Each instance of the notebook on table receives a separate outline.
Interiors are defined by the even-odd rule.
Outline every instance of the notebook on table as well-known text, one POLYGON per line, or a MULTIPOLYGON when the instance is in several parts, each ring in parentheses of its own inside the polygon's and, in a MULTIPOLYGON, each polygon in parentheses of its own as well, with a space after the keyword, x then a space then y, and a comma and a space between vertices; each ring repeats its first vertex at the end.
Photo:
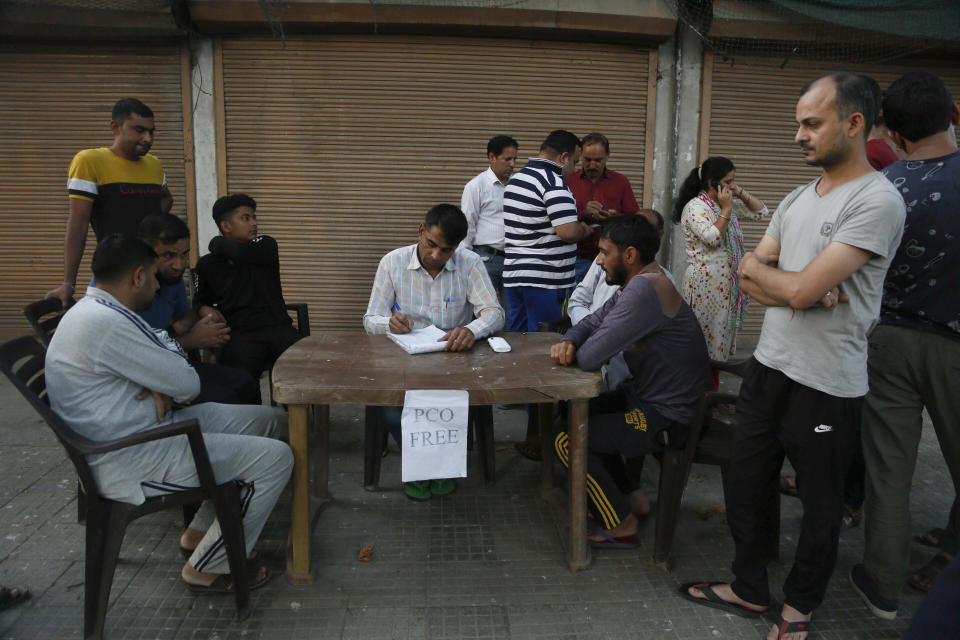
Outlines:
POLYGON ((416 329, 406 334, 402 334, 386 333, 387 337, 398 345, 410 354, 416 354, 441 351, 446 347, 446 342, 440 340, 447 332, 440 329, 434 325, 431 325, 420 329, 416 329))

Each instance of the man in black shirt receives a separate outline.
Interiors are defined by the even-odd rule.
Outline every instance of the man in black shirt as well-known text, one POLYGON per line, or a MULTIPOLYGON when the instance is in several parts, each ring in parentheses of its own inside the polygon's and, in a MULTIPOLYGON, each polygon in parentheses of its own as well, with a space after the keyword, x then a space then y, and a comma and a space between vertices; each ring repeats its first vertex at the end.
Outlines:
POLYGON ((287 312, 280 282, 278 245, 271 236, 257 235, 256 201, 244 194, 232 194, 218 199, 213 206, 213 217, 222 235, 213 238, 209 245, 210 253, 199 259, 195 272, 196 288, 194 306, 208 305, 216 308, 222 313, 231 329, 230 340, 224 345, 219 363, 244 369, 256 378, 272 366, 275 360, 300 337, 287 312))

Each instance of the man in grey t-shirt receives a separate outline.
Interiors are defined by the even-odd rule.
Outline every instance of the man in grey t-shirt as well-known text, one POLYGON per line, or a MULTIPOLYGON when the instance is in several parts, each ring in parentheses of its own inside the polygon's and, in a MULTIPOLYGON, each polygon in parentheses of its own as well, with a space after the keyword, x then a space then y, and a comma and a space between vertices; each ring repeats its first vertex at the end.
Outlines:
POLYGON ((868 83, 860 76, 839 71, 814 81, 803 89, 795 113, 799 128, 795 138, 808 165, 822 167, 822 176, 785 197, 755 251, 745 255, 740 265, 741 287, 752 297, 771 308, 766 313, 760 340, 740 390, 730 461, 724 480, 727 516, 735 544, 733 583, 692 583, 681 588, 683 597, 740 615, 756 616, 770 605, 766 568, 772 535, 764 511, 777 487, 777 475, 786 454, 797 472, 797 488, 804 512, 794 565, 784 585, 784 606, 772 637, 800 640, 806 637, 812 611, 822 602, 836 559, 843 504, 843 484, 849 462, 859 442, 859 410, 867 388, 867 334, 879 314, 883 279, 902 235, 905 207, 900 194, 868 164, 865 153, 866 131, 877 109, 868 83))

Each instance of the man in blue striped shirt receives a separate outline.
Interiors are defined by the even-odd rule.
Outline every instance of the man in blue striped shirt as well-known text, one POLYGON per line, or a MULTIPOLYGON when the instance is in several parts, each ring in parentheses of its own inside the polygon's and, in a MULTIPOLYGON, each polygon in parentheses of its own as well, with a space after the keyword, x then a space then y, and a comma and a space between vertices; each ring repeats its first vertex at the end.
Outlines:
POLYGON ((538 156, 530 159, 525 167, 511 178, 504 192, 505 253, 504 270, 504 295, 509 309, 507 323, 511 331, 536 331, 539 322, 554 320, 562 314, 563 300, 568 289, 573 287, 577 242, 591 234, 590 226, 578 221, 575 199, 564 180, 577 167, 582 145, 576 135, 564 130, 554 130, 542 143, 538 156))

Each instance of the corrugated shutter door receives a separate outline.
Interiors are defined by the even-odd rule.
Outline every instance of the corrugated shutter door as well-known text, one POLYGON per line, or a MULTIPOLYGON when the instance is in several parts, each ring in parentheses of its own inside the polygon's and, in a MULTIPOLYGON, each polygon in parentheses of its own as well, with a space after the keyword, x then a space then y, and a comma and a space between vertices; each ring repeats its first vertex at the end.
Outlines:
MULTIPOLYGON (((144 101, 156 114, 157 136, 152 152, 162 160, 175 201, 173 213, 185 217, 185 209, 180 54, 178 47, 101 47, 89 45, 66 47, 12 45, 0 47, 0 146, 4 151, 0 158, 0 251, 4 275, 0 282, 0 336, 7 338, 29 332, 29 326, 22 314, 22 307, 62 282, 64 235, 68 211, 66 184, 68 167, 73 155, 81 149, 111 145, 110 112, 115 101, 122 97, 136 97, 144 101)), ((90 231, 77 285, 80 296, 91 276, 89 267, 96 241, 90 231)))
POLYGON ((286 48, 270 39, 225 40, 222 44, 228 190, 246 192, 257 199, 262 232, 278 238, 285 299, 310 303, 311 322, 316 329, 359 329, 378 261, 386 251, 416 241, 417 226, 430 206, 444 201, 459 205, 464 184, 487 166, 485 146, 490 136, 504 132, 519 140, 521 164, 535 154, 548 131, 564 127, 580 135, 596 129, 611 138, 610 167, 627 174, 640 201, 643 189, 649 50, 624 47, 547 42, 411 37, 320 37, 286 40, 286 48))
MULTIPOLYGON (((737 182, 765 201, 772 214, 784 196, 795 188, 815 178, 819 173, 818 169, 806 166, 793 139, 796 131, 795 110, 800 89, 811 79, 841 68, 871 76, 884 88, 905 72, 919 67, 906 63, 888 66, 843 66, 824 63, 791 62, 789 68, 779 69, 781 60, 757 59, 738 59, 734 65, 718 57, 713 60, 710 101, 708 153, 700 152, 701 158, 718 155, 730 158, 737 167, 737 182)), ((738 345, 739 351, 749 353, 755 345, 762 323, 764 307, 752 301, 738 345)), ((746 250, 752 250, 763 236, 767 222, 748 222, 743 224, 746 250)), ((940 75, 949 86, 954 96, 960 95, 960 75, 955 68, 927 68, 940 75)))

